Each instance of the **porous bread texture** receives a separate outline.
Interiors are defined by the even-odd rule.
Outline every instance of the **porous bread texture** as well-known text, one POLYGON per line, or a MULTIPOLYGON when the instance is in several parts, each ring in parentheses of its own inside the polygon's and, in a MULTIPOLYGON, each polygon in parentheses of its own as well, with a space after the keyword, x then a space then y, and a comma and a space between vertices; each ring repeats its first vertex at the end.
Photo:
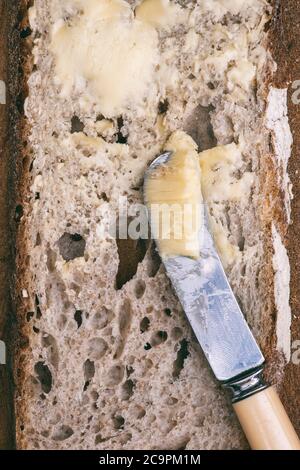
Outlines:
MULTIPOLYGON (((97 229, 100 223, 108 222, 113 211, 118 209, 118 196, 126 194, 131 204, 142 201, 141 185, 147 164, 161 151, 169 135, 177 129, 184 129, 195 138, 201 151, 212 145, 236 143, 242 150, 242 163, 234 177, 239 178, 247 171, 253 174, 253 184, 248 196, 238 201, 216 201, 210 205, 211 217, 220 227, 232 247, 233 257, 223 260, 232 286, 255 334, 263 347, 269 342, 268 334, 273 327, 269 304, 270 293, 261 274, 271 261, 265 252, 263 226, 260 216, 260 175, 263 170, 261 156, 268 151, 269 132, 264 127, 265 102, 261 84, 274 65, 265 45, 264 27, 270 16, 268 1, 233 2, 237 11, 232 12, 223 0, 214 1, 215 9, 206 1, 178 1, 184 10, 172 28, 157 30, 161 68, 153 71, 154 83, 160 83, 159 94, 150 89, 146 110, 137 116, 136 109, 129 104, 123 113, 107 120, 96 102, 84 111, 77 91, 63 96, 55 79, 54 56, 49 50, 52 26, 71 1, 37 0, 31 16, 35 43, 34 52, 35 68, 29 79, 29 94, 25 108, 30 130, 28 137, 32 151, 30 189, 24 197, 23 244, 26 248, 26 276, 23 281, 29 297, 23 299, 21 322, 28 344, 17 360, 22 373, 18 383, 16 405, 18 447, 30 449, 220 449, 246 448, 245 440, 227 399, 214 379, 151 244, 117 242, 111 237, 101 238, 97 229), (201 138, 203 130, 197 119, 198 114, 211 120, 213 135, 210 143, 201 138)), ((72 18, 66 14, 60 17, 71 22, 72 18)), ((132 9, 140 2, 129 1, 132 9)))

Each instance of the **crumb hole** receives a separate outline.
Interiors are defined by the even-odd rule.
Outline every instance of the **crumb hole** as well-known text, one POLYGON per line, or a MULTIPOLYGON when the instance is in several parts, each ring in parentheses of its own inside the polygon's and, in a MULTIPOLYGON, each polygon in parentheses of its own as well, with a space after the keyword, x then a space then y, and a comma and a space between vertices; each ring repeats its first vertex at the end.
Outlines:
POLYGON ((56 340, 52 335, 48 334, 44 334, 42 337, 41 341, 42 347, 47 349, 48 359, 51 364, 56 368, 58 367, 59 359, 59 355, 58 348, 56 340))
POLYGON ((138 299, 142 298, 144 294, 146 289, 146 285, 144 281, 140 280, 138 280, 135 284, 134 293, 136 298, 138 299))
POLYGON ((56 253, 51 249, 49 248, 46 253, 47 259, 47 267, 49 271, 50 272, 54 272, 55 268, 55 265, 57 257, 56 253))
POLYGON ((172 315, 172 311, 170 310, 172 309, 166 308, 165 307, 164 312, 168 317, 171 317, 172 315))
POLYGON ((158 109, 158 113, 160 114, 164 114, 168 111, 169 107, 169 102, 166 98, 165 100, 159 102, 158 109))
POLYGON ((51 391, 52 385, 52 375, 48 366, 43 362, 39 362, 35 364, 34 369, 42 388, 43 392, 47 394, 51 391))
POLYGON ((102 338, 97 337, 89 340, 88 345, 88 353, 90 358, 96 360, 98 360, 102 358, 105 354, 108 348, 108 345, 106 341, 102 338))
POLYGON ((70 426, 62 425, 59 429, 55 431, 52 437, 53 440, 56 441, 64 441, 70 438, 74 433, 73 429, 70 426))
POLYGON ((173 372, 172 374, 174 379, 178 378, 184 366, 184 363, 186 359, 190 354, 188 348, 188 343, 186 339, 183 339, 180 343, 180 347, 177 353, 177 355, 176 359, 173 364, 173 372))
POLYGON ((168 335, 166 331, 159 331, 152 335, 151 340, 151 345, 154 347, 158 346, 166 341, 168 337, 168 335))
POLYGON ((59 249, 60 254, 65 261, 70 261, 76 258, 84 256, 85 249, 86 247, 86 243, 82 236, 78 234, 71 234, 65 232, 62 236, 57 242, 59 249))
POLYGON ((117 244, 119 259, 119 263, 118 270, 116 278, 116 287, 118 291, 128 282, 134 277, 137 272, 138 266, 144 259, 147 251, 148 245, 148 241, 142 239, 134 240, 130 238, 124 239, 117 238, 117 244))
POLYGON ((171 338, 174 340, 178 340, 182 337, 183 333, 182 329, 178 327, 174 327, 171 332, 171 338))
POLYGON ((122 132, 124 132, 123 128, 124 126, 124 122, 122 117, 119 117, 117 120, 118 131, 117 138, 117 143, 122 144, 127 144, 127 140, 128 140, 127 136, 122 132))
POLYGON ((147 331, 148 331, 148 330, 150 326, 150 321, 148 317, 145 317, 141 320, 140 325, 140 329, 141 333, 143 333, 147 331))
POLYGON ((78 310, 77 310, 74 315, 74 320, 76 321, 78 329, 81 327, 83 321, 82 318, 82 311, 78 310))
POLYGON ((18 224, 20 222, 23 216, 23 206, 21 205, 17 205, 15 211, 15 220, 18 224))
POLYGON ((23 28, 20 32, 20 36, 23 40, 24 39, 28 37, 32 34, 32 31, 30 27, 29 26, 25 28, 23 28))
POLYGON ((149 256, 147 268, 147 273, 149 277, 154 278, 159 270, 159 269, 161 265, 161 259, 154 243, 152 243, 150 247, 150 251, 149 256))
POLYGON ((115 429, 123 429, 124 427, 125 421, 124 417, 120 415, 116 415, 113 419, 113 424, 115 429))
POLYGON ((124 366, 120 364, 118 364, 110 368, 108 375, 108 385, 112 386, 117 385, 122 381, 124 374, 124 366))
POLYGON ((122 400, 127 401, 125 400, 129 400, 132 395, 133 395, 134 391, 135 384, 134 384, 133 380, 129 379, 122 384, 122 400))
POLYGON ((79 116, 74 115, 71 120, 71 131, 72 135, 74 133, 82 132, 84 129, 84 123, 77 117, 79 116))
POLYGON ((86 382, 90 382, 90 380, 94 377, 95 373, 95 366, 94 362, 87 359, 84 364, 84 377, 86 382))

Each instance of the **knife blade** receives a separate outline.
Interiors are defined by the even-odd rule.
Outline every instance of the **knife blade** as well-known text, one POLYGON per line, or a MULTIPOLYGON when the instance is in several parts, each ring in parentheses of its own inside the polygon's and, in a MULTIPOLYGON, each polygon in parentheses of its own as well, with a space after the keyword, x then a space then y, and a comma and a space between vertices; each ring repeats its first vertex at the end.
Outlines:
POLYGON ((218 381, 225 382, 260 366, 264 363, 264 357, 253 336, 230 286, 214 244, 208 225, 208 218, 204 214, 203 219, 201 241, 201 254, 197 260, 180 256, 170 257, 163 259, 166 270, 189 321, 208 361, 218 381))
MULTIPOLYGON (((172 255, 165 256, 162 252, 162 259, 168 275, 203 351, 216 377, 232 394, 232 404, 252 449, 261 450, 300 450, 300 441, 274 387, 265 383, 262 375, 263 371, 264 357, 245 319, 231 288, 214 244, 213 238, 210 231, 206 207, 201 209, 202 221, 199 231, 199 254, 195 259, 184 256, 172 255)), ((147 180, 148 172, 154 171, 162 164, 167 164, 172 152, 167 151, 153 162, 145 176, 144 193, 151 224, 151 211, 147 197, 147 180)), ((153 234, 158 233, 155 227, 153 234)))

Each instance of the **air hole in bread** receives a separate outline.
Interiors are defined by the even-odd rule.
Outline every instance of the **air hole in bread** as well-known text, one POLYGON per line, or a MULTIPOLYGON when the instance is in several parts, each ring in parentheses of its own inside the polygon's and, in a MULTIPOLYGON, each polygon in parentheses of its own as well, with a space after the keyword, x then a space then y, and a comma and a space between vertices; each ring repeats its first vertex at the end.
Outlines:
POLYGON ((55 265, 57 257, 57 254, 51 249, 49 247, 46 253, 47 261, 47 267, 50 273, 55 271, 55 265))
POLYGON ((25 93, 23 91, 17 95, 16 102, 16 107, 19 113, 22 115, 24 114, 24 104, 26 97, 25 93))
POLYGON ((39 304, 40 304, 39 301, 38 295, 35 295, 35 302, 36 318, 37 320, 41 319, 42 315, 41 310, 39 304))
POLYGON ((188 348, 188 341, 184 338, 180 343, 180 347, 177 353, 177 355, 176 359, 173 364, 173 370, 172 374, 174 379, 176 379, 179 377, 182 370, 184 366, 184 363, 186 359, 190 354, 188 348))
POLYGON ((103 192, 100 194, 100 198, 106 202, 109 202, 109 198, 105 192, 103 192))
POLYGON ((115 429, 123 429, 124 427, 125 421, 124 417, 120 415, 117 415, 113 417, 113 424, 115 429))
POLYGON ((84 123, 77 117, 79 116, 74 115, 71 120, 71 133, 78 133, 83 131, 85 126, 84 127, 84 123))
POLYGON ((130 399, 130 397, 134 394, 134 390, 135 384, 133 380, 129 379, 122 384, 122 400, 126 401, 130 399))
POLYGON ((215 147, 217 144, 217 140, 214 134, 213 129, 211 122, 210 113, 215 109, 211 106, 205 107, 199 104, 192 112, 185 122, 184 127, 186 131, 194 140, 198 144, 199 151, 203 151, 215 147))
POLYGON ((84 377, 86 381, 89 381, 94 377, 95 373, 95 366, 94 362, 87 359, 84 364, 84 377))
POLYGON ((55 441, 64 441, 70 438, 74 433, 73 429, 69 426, 66 425, 62 425, 56 430, 52 436, 52 439, 55 441))
POLYGON ((47 394, 51 391, 52 387, 52 375, 48 366, 43 362, 39 362, 35 364, 34 369, 34 370, 41 385, 42 391, 47 394))
POLYGON ((134 368, 133 367, 129 365, 130 366, 126 366, 126 373, 127 377, 131 377, 129 376, 132 375, 134 371, 134 368))
POLYGON ((178 403, 178 399, 174 397, 170 396, 172 397, 168 397, 166 401, 166 404, 170 406, 172 406, 178 403))
POLYGON ((117 119, 118 133, 116 142, 120 144, 127 144, 128 137, 127 136, 125 133, 124 128, 124 121, 122 116, 117 119))
POLYGON ((20 37, 23 39, 24 39, 31 35, 32 33, 32 31, 30 27, 28 26, 26 27, 22 29, 21 29, 20 33, 20 37))
POLYGON ((245 247, 245 237, 241 236, 240 237, 238 241, 238 246, 241 252, 243 252, 245 247))
POLYGON ((110 369, 107 376, 107 385, 112 386, 118 385, 122 380, 124 376, 125 367, 121 364, 117 364, 110 368, 110 369))
POLYGON ((169 103, 168 99, 166 99, 164 100, 159 102, 158 107, 158 114, 166 114, 168 110, 169 106, 169 103))
POLYGON ((23 216, 23 206, 21 205, 17 205, 15 211, 15 220, 18 224, 20 222, 23 216))
POLYGON ((168 335, 166 331, 159 331, 155 333, 154 333, 151 338, 151 345, 154 347, 158 346, 166 341, 168 337, 168 335))
POLYGON ((159 270, 159 269, 161 265, 161 259, 156 248, 155 243, 151 243, 150 249, 149 250, 149 254, 147 266, 147 273, 150 278, 154 278, 159 270))
POLYGON ((113 359, 115 360, 120 358, 121 357, 124 350, 125 345, 125 341, 122 337, 118 337, 114 342, 114 348, 113 359))
POLYGON ((108 345, 106 341, 102 338, 98 337, 89 340, 88 345, 88 354, 91 359, 98 360, 102 358, 105 354, 108 348, 108 345))
POLYGON ((143 333, 147 331, 148 331, 148 330, 150 326, 150 321, 148 317, 145 317, 141 320, 140 325, 140 329, 141 333, 143 333))
POLYGON ((130 327, 131 321, 131 304, 130 302, 127 298, 122 305, 120 309, 119 316, 119 330, 123 337, 127 335, 130 327))
POLYGON ((94 314, 94 316, 90 319, 90 323, 93 329, 102 329, 106 327, 113 317, 113 312, 109 310, 105 307, 102 307, 99 311, 94 314))
POLYGON ((139 263, 141 263, 144 259, 147 251, 148 245, 148 241, 142 239, 134 240, 130 238, 125 239, 117 238, 117 245, 119 258, 119 262, 118 271, 116 277, 116 287, 118 291, 128 282, 134 277, 137 271, 139 263))
POLYGON ((186 448, 188 444, 190 441, 190 437, 183 437, 181 441, 180 440, 175 448, 174 446, 174 450, 178 450, 181 451, 186 450, 186 448))
POLYGON ((29 323, 34 316, 34 312, 27 312, 26 317, 27 323, 28 321, 29 323))
POLYGON ((138 299, 142 298, 144 294, 146 289, 146 285, 144 281, 142 280, 138 280, 135 284, 134 291, 135 297, 138 299))
POLYGON ((86 246, 86 242, 81 235, 76 233, 72 234, 65 232, 58 241, 57 243, 59 250, 60 254, 65 261, 70 261, 76 258, 83 257, 85 250, 86 246))
POLYGON ((83 321, 82 318, 82 311, 78 310, 77 310, 74 315, 74 320, 76 321, 78 329, 81 327, 83 321))
POLYGON ((41 244, 41 236, 39 232, 38 232, 36 236, 35 246, 40 246, 41 244))
POLYGON ((56 368, 57 368, 59 361, 59 353, 56 339, 51 335, 49 334, 44 334, 41 339, 41 343, 42 347, 47 349, 47 358, 50 363, 56 368))
POLYGON ((171 332, 171 338, 174 340, 178 340, 182 337, 183 333, 182 329, 178 327, 174 327, 171 332))
POLYGON ((170 308, 166 308, 165 307, 164 312, 168 317, 171 317, 172 316, 172 312, 170 308))

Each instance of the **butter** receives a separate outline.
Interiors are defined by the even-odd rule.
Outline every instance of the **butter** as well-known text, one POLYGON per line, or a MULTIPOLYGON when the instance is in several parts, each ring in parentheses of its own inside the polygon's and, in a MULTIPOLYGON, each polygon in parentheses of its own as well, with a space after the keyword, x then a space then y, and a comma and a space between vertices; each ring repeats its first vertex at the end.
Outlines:
POLYGON ((113 122, 109 120, 105 119, 104 119, 95 123, 95 128, 99 134, 100 133, 103 137, 110 137, 114 134, 116 130, 113 122))
POLYGON ((254 81, 256 74, 256 67, 250 62, 246 60, 242 60, 237 62, 236 66, 235 66, 228 71, 227 75, 229 82, 229 91, 234 90, 235 86, 238 85, 248 93, 254 81))
POLYGON ((234 143, 226 145, 220 146, 204 151, 200 153, 200 163, 202 175, 202 190, 204 198, 207 202, 214 201, 239 201, 244 198, 249 194, 254 178, 252 172, 246 172, 239 178, 236 173, 241 169, 243 162, 242 155, 238 146, 234 143))
POLYGON ((63 96, 67 96, 74 92, 83 96, 81 103, 88 111, 94 103, 98 105, 101 113, 108 118, 122 114, 130 106, 137 109, 145 107, 145 99, 151 88, 150 84, 153 80, 154 70, 159 61, 157 32, 154 27, 147 22, 135 19, 131 8, 125 0, 67 0, 66 6, 77 7, 77 12, 66 21, 59 19, 52 28, 50 48, 55 58, 55 73, 56 81, 61 87, 63 96))
POLYGON ((182 14, 183 12, 182 8, 179 5, 169 1, 170 0, 143 0, 137 7, 135 11, 136 18, 148 23, 152 24, 154 27, 159 28, 163 27, 167 28, 175 24, 177 20, 178 15, 182 14))
POLYGON ((220 222, 216 221, 214 218, 210 217, 209 224, 210 222, 210 229, 214 240, 215 246, 222 262, 222 264, 225 269, 229 266, 232 265, 235 260, 237 260, 240 255, 239 247, 230 242, 229 237, 229 233, 225 229, 220 222))
POLYGON ((176 131, 171 136, 164 149, 173 153, 167 163, 150 172, 145 185, 145 198, 150 214, 152 230, 162 257, 179 256, 185 256, 198 259, 200 251, 200 244, 199 235, 201 227, 201 217, 202 199, 200 179, 200 169, 196 144, 191 137, 181 131, 176 131))
POLYGON ((215 16, 219 19, 226 14, 229 13, 233 15, 237 15, 242 11, 257 6, 257 0, 202 0, 201 6, 204 11, 207 10, 213 12, 215 16))

